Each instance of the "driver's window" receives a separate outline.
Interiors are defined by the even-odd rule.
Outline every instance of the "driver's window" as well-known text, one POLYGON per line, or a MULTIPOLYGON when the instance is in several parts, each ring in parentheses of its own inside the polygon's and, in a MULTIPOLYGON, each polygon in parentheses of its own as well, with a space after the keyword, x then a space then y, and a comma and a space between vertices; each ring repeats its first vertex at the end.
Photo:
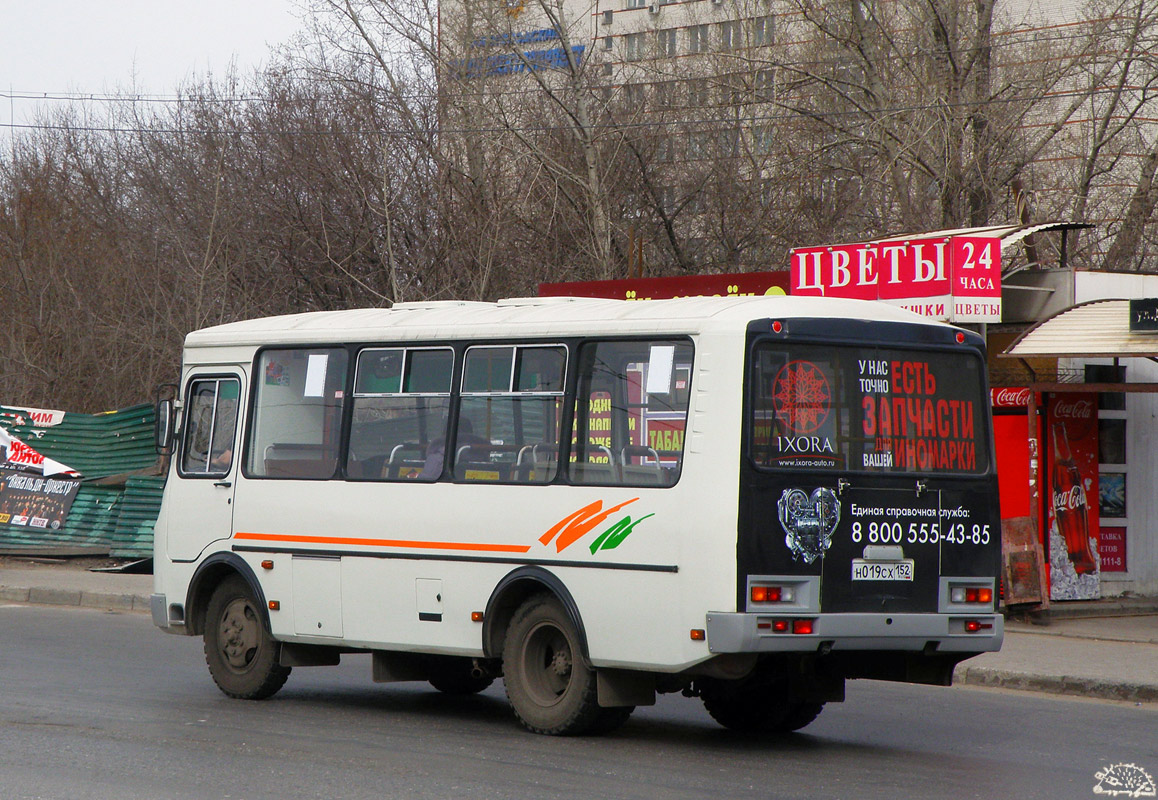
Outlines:
POLYGON ((240 390, 239 381, 233 378, 197 379, 190 384, 186 403, 187 409, 180 471, 187 476, 207 476, 228 474, 233 462, 240 390))

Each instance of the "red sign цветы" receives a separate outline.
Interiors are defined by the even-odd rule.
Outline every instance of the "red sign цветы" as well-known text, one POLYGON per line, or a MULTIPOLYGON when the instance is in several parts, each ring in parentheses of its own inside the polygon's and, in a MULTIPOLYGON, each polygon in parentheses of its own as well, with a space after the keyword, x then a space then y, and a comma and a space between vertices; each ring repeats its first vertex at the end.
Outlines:
POLYGON ((794 249, 791 254, 792 294, 886 301, 924 315, 952 321, 997 322, 1001 319, 1000 269, 1000 240, 984 237, 939 237, 883 241, 794 249))

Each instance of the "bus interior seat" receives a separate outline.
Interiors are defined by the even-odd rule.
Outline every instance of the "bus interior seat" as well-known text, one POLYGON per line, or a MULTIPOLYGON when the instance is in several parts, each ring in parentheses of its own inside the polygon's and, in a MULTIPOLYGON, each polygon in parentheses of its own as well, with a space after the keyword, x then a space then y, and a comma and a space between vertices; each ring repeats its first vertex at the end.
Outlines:
POLYGON ((329 478, 333 476, 337 465, 337 460, 328 447, 321 444, 299 443, 274 443, 267 447, 264 454, 265 475, 271 477, 294 478, 329 478))

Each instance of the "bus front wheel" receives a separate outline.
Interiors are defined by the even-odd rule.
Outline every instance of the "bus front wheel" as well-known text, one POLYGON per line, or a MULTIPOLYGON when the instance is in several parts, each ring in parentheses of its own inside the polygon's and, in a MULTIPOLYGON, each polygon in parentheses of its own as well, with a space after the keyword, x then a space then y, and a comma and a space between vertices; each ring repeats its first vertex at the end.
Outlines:
POLYGON ((222 582, 214 591, 209 601, 204 636, 204 650, 207 664, 213 680, 226 695, 241 699, 264 699, 276 693, 285 683, 291 670, 278 663, 277 649, 261 609, 245 579, 235 575, 222 582))
POLYGON ((507 633, 503 651, 504 680, 509 701, 517 717, 526 728, 537 733, 552 735, 577 735, 587 733, 604 733, 624 723, 632 708, 602 708, 598 705, 596 673, 585 661, 574 625, 557 599, 549 595, 537 595, 527 600, 516 612, 507 633))

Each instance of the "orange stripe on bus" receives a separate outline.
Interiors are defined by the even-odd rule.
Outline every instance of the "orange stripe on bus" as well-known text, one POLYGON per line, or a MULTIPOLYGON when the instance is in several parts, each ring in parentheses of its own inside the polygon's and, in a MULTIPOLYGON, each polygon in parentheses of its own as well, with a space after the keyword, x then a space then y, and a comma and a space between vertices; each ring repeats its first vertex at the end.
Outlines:
POLYGON ((519 545, 401 540, 271 534, 237 532, 233 538, 240 540, 268 541, 275 542, 347 545, 405 548, 495 552, 527 553, 530 549, 530 545, 519 545))

